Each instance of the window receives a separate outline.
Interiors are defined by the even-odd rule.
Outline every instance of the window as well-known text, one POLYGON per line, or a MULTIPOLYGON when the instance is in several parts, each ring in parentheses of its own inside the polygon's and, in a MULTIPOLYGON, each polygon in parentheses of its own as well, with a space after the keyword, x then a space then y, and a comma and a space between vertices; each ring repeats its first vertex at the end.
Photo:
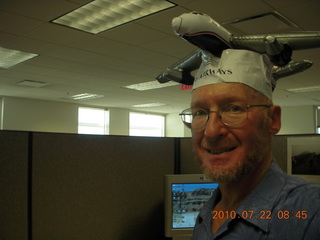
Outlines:
POLYGON ((103 110, 105 109, 91 108, 86 108, 80 107, 78 111, 78 133, 81 134, 93 134, 102 135, 109 134, 109 111, 103 110))
POLYGON ((164 127, 165 117, 160 115, 147 114, 143 113, 137 113, 131 112, 130 115, 130 136, 148 136, 163 137, 164 135, 164 127))

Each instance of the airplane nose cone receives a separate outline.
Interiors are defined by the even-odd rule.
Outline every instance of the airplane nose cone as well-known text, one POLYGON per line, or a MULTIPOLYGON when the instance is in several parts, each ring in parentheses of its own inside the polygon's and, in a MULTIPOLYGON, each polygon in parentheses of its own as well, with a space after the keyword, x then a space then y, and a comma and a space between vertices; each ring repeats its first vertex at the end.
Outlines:
POLYGON ((172 25, 173 29, 176 34, 181 36, 185 34, 185 32, 182 33, 181 30, 182 22, 182 18, 180 17, 175 17, 172 21, 172 25))

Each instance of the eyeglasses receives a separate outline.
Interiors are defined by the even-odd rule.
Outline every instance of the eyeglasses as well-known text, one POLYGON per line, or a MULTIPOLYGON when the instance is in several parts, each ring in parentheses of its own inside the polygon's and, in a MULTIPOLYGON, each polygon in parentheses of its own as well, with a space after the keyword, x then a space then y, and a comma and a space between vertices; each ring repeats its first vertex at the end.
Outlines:
POLYGON ((270 107, 273 105, 248 105, 244 103, 233 103, 222 106, 220 110, 214 111, 210 111, 200 108, 190 108, 186 109, 179 114, 184 124, 189 128, 194 130, 196 129, 200 129, 205 127, 209 119, 210 113, 217 113, 220 121, 226 126, 239 126, 247 120, 248 116, 248 109, 252 107, 270 107))

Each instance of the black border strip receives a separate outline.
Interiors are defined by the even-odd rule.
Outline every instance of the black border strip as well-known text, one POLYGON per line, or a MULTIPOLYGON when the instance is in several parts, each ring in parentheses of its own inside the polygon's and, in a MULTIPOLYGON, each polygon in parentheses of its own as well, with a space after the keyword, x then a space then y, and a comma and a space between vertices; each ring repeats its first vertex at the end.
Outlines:
POLYGON ((180 138, 175 138, 174 141, 174 174, 180 174, 181 172, 181 160, 180 153, 181 149, 180 142, 180 138))

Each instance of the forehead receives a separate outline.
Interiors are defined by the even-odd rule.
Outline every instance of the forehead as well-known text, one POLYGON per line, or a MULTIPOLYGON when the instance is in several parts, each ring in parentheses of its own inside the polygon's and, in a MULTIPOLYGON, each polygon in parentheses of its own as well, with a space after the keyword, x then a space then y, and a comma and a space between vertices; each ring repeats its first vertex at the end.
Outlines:
POLYGON ((192 92, 192 97, 191 106, 205 105, 210 104, 222 104, 235 101, 246 102, 251 101, 254 90, 250 87, 246 85, 239 83, 219 83, 217 84, 213 84, 200 87, 196 89, 192 92))

